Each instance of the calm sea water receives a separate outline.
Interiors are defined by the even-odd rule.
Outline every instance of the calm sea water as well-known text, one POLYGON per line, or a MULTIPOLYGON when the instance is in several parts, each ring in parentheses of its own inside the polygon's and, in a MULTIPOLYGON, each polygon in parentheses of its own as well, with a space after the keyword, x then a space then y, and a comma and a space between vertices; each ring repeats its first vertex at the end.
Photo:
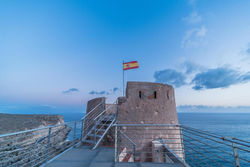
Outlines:
MULTIPOLYGON (((186 125, 195 128, 208 131, 219 134, 223 136, 228 136, 235 137, 249 141, 250 141, 250 113, 178 113, 178 117, 180 124, 186 125)), ((84 115, 83 113, 65 113, 63 114, 65 122, 80 120, 84 115)))
POLYGON ((235 137, 249 141, 250 141, 250 113, 179 113, 178 115, 180 123, 197 129, 209 131, 224 136, 228 136, 235 137))

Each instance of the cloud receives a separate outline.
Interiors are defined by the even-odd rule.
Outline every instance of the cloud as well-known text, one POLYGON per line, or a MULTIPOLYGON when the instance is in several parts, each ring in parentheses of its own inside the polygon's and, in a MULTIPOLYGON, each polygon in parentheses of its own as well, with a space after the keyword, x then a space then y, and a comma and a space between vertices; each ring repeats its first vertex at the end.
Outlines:
POLYGON ((250 43, 248 43, 248 48, 247 46, 246 52, 249 56, 250 54, 250 43))
POLYGON ((249 55, 250 53, 250 49, 249 47, 246 51, 249 55))
POLYGON ((199 46, 200 44, 204 43, 204 39, 207 33, 207 29, 204 25, 199 28, 194 28, 187 31, 186 32, 183 38, 181 43, 181 47, 184 48, 186 47, 187 48, 199 46))
POLYGON ((109 89, 109 91, 104 90, 100 91, 97 91, 93 90, 88 93, 91 95, 108 95, 116 93, 119 89, 118 87, 114 87, 113 89, 109 89))
POLYGON ((250 80, 250 73, 241 74, 239 71, 225 67, 218 67, 220 68, 211 69, 207 70, 207 71, 196 74, 191 83, 195 85, 192 88, 195 90, 209 89, 220 88, 226 88, 232 85, 233 85, 246 82, 250 80))
POLYGON ((205 68, 201 66, 189 61, 185 61, 185 62, 181 64, 181 67, 185 69, 185 73, 188 74, 189 74, 202 70, 200 69, 204 69, 205 68))
POLYGON ((67 90, 62 92, 64 94, 70 94, 74 92, 79 92, 79 89, 75 88, 71 88, 67 90))
POLYGON ((197 37, 205 37, 205 36, 207 32, 207 30, 205 26, 203 26, 199 29, 197 29, 196 34, 197 37))
POLYGON ((244 74, 240 77, 242 82, 248 82, 250 79, 250 72, 244 74))
POLYGON ((97 91, 91 90, 93 91, 89 92, 89 94, 94 95, 104 95, 109 93, 105 91, 97 91))
POLYGON ((202 17, 195 11, 193 12, 188 16, 184 17, 185 18, 181 19, 189 24, 196 24, 201 22, 202 21, 202 17))
POLYGON ((188 0, 188 3, 192 6, 194 6, 196 4, 196 0, 188 0))
POLYGON ((164 83, 170 84, 176 86, 174 87, 179 87, 184 85, 186 84, 185 79, 186 81, 186 76, 182 73, 172 69, 165 69, 167 70, 157 71, 154 73, 155 82, 164 83))
POLYGON ((113 93, 114 93, 120 89, 118 87, 114 87, 113 89, 113 93))

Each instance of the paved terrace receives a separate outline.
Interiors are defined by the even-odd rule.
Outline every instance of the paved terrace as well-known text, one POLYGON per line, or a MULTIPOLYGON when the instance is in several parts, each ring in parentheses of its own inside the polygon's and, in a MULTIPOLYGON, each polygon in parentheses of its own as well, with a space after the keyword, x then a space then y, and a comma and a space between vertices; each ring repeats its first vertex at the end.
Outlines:
POLYGON ((121 163, 115 163, 114 160, 114 148, 104 147, 99 147, 95 150, 91 150, 91 147, 87 146, 79 146, 81 147, 71 149, 50 163, 45 166, 48 167, 184 167, 182 164, 178 163, 132 163, 134 162, 128 163, 123 162, 121 163))

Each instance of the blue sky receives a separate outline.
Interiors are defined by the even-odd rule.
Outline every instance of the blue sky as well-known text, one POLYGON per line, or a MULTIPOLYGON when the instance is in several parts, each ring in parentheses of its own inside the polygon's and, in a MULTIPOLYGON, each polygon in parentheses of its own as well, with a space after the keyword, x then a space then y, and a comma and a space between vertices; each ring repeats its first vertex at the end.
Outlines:
POLYGON ((87 100, 99 96, 107 96, 109 102, 122 94, 122 60, 129 61, 137 60, 140 65, 140 69, 126 71, 125 78, 129 81, 143 81, 167 83, 175 86, 176 102, 178 106, 192 106, 196 105, 215 106, 250 106, 250 65, 250 13, 249 9, 250 1, 243 0, 239 1, 231 0, 212 1, 208 0, 182 0, 178 1, 166 0, 146 0, 97 1, 31 0, 1 0, 0 5, 0 103, 2 111, 13 111, 24 106, 30 106, 45 110, 49 108, 59 111, 64 109, 68 111, 81 112, 86 105, 87 100))

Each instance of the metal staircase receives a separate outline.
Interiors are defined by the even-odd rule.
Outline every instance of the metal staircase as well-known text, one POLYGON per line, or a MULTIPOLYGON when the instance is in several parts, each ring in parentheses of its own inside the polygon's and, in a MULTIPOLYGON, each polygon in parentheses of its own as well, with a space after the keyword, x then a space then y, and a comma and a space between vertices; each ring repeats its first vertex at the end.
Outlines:
POLYGON ((93 118, 90 124, 89 126, 88 124, 89 129, 85 136, 83 138, 83 143, 87 143, 88 144, 93 145, 93 149, 97 148, 100 143, 115 122, 116 120, 116 111, 114 112, 110 112, 109 108, 116 106, 118 104, 114 103, 108 107, 98 115, 93 118))

